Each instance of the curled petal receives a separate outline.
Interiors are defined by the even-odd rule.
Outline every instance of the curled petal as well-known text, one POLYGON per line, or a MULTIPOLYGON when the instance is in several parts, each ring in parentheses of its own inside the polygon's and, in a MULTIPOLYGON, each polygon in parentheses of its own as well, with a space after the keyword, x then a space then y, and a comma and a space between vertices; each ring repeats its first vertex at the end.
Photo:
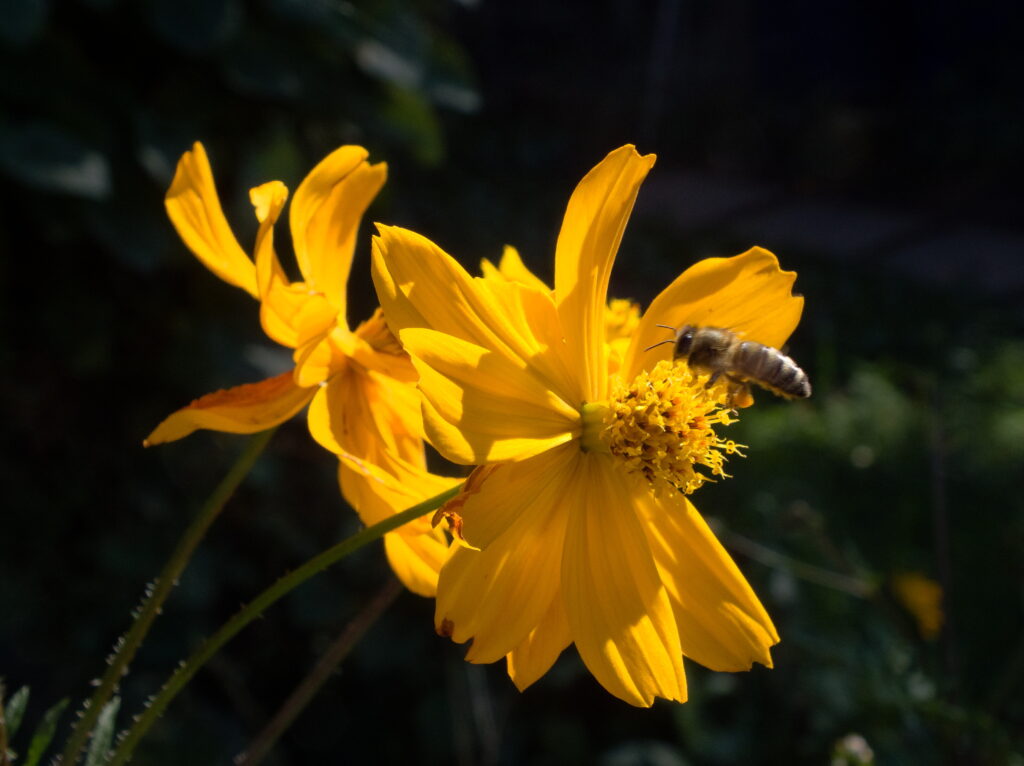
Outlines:
MULTIPOLYGON (((274 250, 273 239, 274 226, 287 199, 287 188, 276 180, 250 190, 250 198, 260 225, 256 238, 255 257, 257 283, 261 305, 261 323, 268 336, 285 346, 295 348, 303 343, 302 335, 326 331, 334 322, 337 311, 320 295, 303 283, 291 283, 284 271, 274 250), (317 320, 320 328, 310 328, 317 320), (311 317, 319 318, 311 322, 311 317)), ((314 380, 305 384, 312 385, 320 381, 314 380)))
POLYGON ((654 344, 672 337, 671 331, 656 326, 661 324, 680 328, 685 325, 720 327, 741 334, 743 338, 777 348, 781 347, 798 324, 803 308, 803 297, 790 293, 797 274, 781 270, 776 257, 769 251, 755 247, 743 254, 730 258, 707 258, 687 269, 657 296, 643 316, 623 362, 622 374, 625 379, 631 379, 644 369, 651 369, 658 361, 671 358, 674 346, 669 343, 645 350, 654 344))
POLYGON ((580 493, 570 504, 570 518, 562 567, 562 586, 568 620, 574 642, 586 666, 609 692, 636 706, 650 706, 656 696, 681 702, 687 698, 681 647, 672 608, 635 509, 633 492, 610 463, 613 457, 589 454, 580 493))
POLYGON ((655 161, 654 155, 641 156, 629 145, 612 152, 582 179, 570 199, 557 242, 555 261, 555 295, 565 332, 569 362, 579 378, 578 397, 580 401, 599 401, 607 397, 607 383, 604 317, 608 282, 613 262, 640 186, 655 161))
POLYGON ((255 433, 280 424, 300 411, 316 394, 316 388, 303 388, 294 384, 291 371, 257 383, 246 384, 206 395, 166 418, 144 441, 144 445, 149 446, 182 438, 199 429, 209 429, 232 433, 255 433))
POLYGON ((679 632, 683 653, 706 667, 720 671, 748 670, 755 661, 768 667, 772 666, 769 648, 780 640, 767 613, 730 556, 716 538, 695 508, 685 496, 677 495, 657 499, 648 493, 638 494, 637 509, 644 520, 649 542, 662 579, 669 593, 679 632))
POLYGON ((314 168, 297 188, 290 212, 290 223, 296 257, 302 274, 310 288, 323 294, 335 308, 341 319, 345 321, 346 287, 359 224, 365 211, 384 183, 386 176, 385 164, 370 165, 366 163, 367 151, 360 146, 343 146, 331 153, 314 168))
POLYGON ((247 291, 254 297, 258 297, 254 264, 239 245, 225 217, 219 201, 208 159, 202 144, 196 141, 191 151, 185 152, 179 160, 174 178, 165 198, 165 207, 171 220, 185 244, 212 272, 225 281, 247 291))

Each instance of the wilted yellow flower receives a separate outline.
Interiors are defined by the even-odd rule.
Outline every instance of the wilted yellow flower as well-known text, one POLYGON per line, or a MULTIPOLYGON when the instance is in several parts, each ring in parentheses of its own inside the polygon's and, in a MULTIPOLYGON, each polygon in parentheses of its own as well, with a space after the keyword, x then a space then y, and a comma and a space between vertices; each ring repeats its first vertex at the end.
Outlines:
MULTIPOLYGON (((456 481, 427 473, 415 369, 384 322, 380 310, 352 330, 346 317, 346 289, 359 225, 364 212, 385 182, 386 165, 368 163, 365 148, 343 145, 319 163, 297 188, 288 214, 293 246, 303 281, 290 282, 273 248, 273 230, 287 199, 288 189, 276 180, 251 189, 250 196, 259 225, 253 259, 241 248, 223 214, 204 147, 198 143, 182 156, 166 199, 167 212, 183 241, 206 266, 225 281, 246 291, 260 302, 260 318, 267 336, 293 350, 294 369, 272 378, 206 395, 166 418, 145 440, 147 445, 176 440, 202 428, 237 433, 252 433, 276 426, 309 405, 308 423, 311 434, 321 445, 339 455, 339 479, 344 495, 368 525, 452 486, 456 481)), ((448 552, 445 536, 422 519, 385 536, 385 546, 392 568, 409 589, 424 595, 434 595, 438 570, 448 552)))
POLYGON ((671 365, 671 343, 644 350, 667 336, 656 324, 726 326, 751 340, 780 347, 798 323, 804 301, 790 294, 795 274, 780 271, 774 255, 756 248, 734 258, 704 260, 684 272, 651 303, 620 355, 611 347, 609 329, 620 321, 605 303, 610 270, 639 187, 655 160, 627 146, 611 153, 580 182, 569 203, 556 248, 554 290, 525 278, 471 278, 457 262, 424 237, 400 228, 382 227, 374 242, 373 276, 384 311, 417 368, 427 437, 448 460, 478 467, 463 492, 447 509, 472 547, 459 547, 441 570, 435 619, 438 630, 459 642, 473 640, 466 659, 484 664, 506 658, 513 681, 523 689, 546 672, 565 647, 574 643, 588 669, 611 693, 635 705, 648 706, 657 697, 686 700, 683 655, 715 670, 744 670, 756 661, 770 666, 777 633, 756 595, 685 495, 711 477, 724 475, 723 458, 737 447, 716 434, 713 426, 731 421, 724 385, 707 387, 707 376, 694 376, 686 365, 671 365))
POLYGON ((893 591, 899 601, 914 618, 921 636, 929 641, 936 638, 941 631, 944 620, 942 604, 943 594, 941 586, 933 580, 918 572, 906 572, 894 576, 892 580, 893 591))

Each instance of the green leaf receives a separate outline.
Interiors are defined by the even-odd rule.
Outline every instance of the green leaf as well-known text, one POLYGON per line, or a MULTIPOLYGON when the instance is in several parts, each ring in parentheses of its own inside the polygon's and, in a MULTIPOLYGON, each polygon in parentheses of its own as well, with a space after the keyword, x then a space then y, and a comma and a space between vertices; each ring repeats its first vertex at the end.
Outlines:
POLYGON ((29 687, 23 686, 13 694, 5 704, 4 713, 6 721, 6 727, 9 740, 13 738, 17 731, 21 722, 29 697, 29 687))
POLYGON ((107 759, 115 728, 116 719, 120 704, 120 698, 115 696, 105 705, 93 730, 84 766, 101 766, 107 759))
POLYGON ((65 698, 47 710, 33 734, 23 766, 37 766, 40 760, 53 738, 59 718, 69 703, 69 699, 65 698))

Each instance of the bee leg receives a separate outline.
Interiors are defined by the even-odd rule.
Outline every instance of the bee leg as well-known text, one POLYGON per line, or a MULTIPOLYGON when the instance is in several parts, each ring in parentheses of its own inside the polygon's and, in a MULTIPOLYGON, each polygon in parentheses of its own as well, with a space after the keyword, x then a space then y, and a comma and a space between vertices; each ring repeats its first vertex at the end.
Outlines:
POLYGON ((723 374, 723 370, 715 370, 711 375, 705 385, 705 387, 709 388, 714 385, 723 374))

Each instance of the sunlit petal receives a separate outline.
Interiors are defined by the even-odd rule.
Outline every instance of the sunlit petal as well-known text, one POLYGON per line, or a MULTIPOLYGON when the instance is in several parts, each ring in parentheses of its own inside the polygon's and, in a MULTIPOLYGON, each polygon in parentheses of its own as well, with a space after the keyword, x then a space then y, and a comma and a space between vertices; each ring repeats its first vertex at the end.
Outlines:
POLYGON ((766 250, 755 247, 743 254, 730 258, 712 258, 703 260, 688 268, 657 296, 643 316, 626 355, 622 369, 623 377, 629 379, 643 369, 651 369, 659 360, 671 358, 673 346, 670 342, 645 351, 651 345, 672 337, 672 332, 656 325, 679 327, 687 324, 725 328, 741 334, 743 338, 778 348, 783 346, 798 323, 803 309, 803 297, 791 293, 796 273, 780 270, 776 256, 766 250))
POLYGON ((561 574, 566 611, 573 639, 586 666, 607 690, 633 705, 650 706, 656 696, 681 701, 687 699, 680 642, 669 598, 663 586, 641 524, 635 512, 631 487, 627 486, 616 471, 610 456, 589 455, 585 462, 587 476, 575 501, 570 503, 570 519, 561 574))
POLYGON ((579 380, 578 396, 581 401, 596 401, 605 398, 607 385, 604 314, 609 276, 627 222, 641 184, 655 161, 654 155, 639 156, 633 146, 625 146, 612 152, 583 178, 571 197, 557 242, 555 261, 555 295, 565 334, 570 365, 577 373, 579 380))
POLYGON ((345 292, 358 227, 364 212, 385 181, 387 167, 382 164, 371 166, 366 163, 367 152, 362 146, 341 146, 319 163, 302 182, 296 191, 290 211, 290 223, 296 258, 303 276, 310 288, 324 294, 344 319, 345 292))
POLYGON ((166 418, 143 442, 147 446, 180 439, 199 429, 208 429, 233 433, 255 433, 280 424, 300 411, 312 398, 317 389, 298 387, 294 383, 291 371, 257 383, 246 384, 206 395, 166 418))
POLYGON ((537 680, 549 670, 562 652, 572 643, 572 639, 562 597, 561 594, 555 596, 541 621, 519 645, 507 655, 507 667, 509 675, 518 689, 522 691, 537 680))
POLYGON ((670 595, 684 654, 712 670, 729 671, 748 670, 755 661, 771 668, 770 647, 780 640, 768 615, 740 571, 689 500, 679 494, 658 500, 646 492, 637 494, 637 508, 645 522, 648 539, 662 579, 670 595))
POLYGON ((563 328, 549 293, 515 283, 472 277, 453 259, 424 237, 396 227, 378 226, 381 235, 374 238, 373 277, 384 313, 393 332, 399 335, 403 329, 426 327, 471 343, 506 358, 510 364, 526 369, 527 364, 548 381, 548 387, 569 404, 577 406, 581 403, 576 392, 575 375, 565 355, 563 328))
POLYGON ((179 160, 174 178, 165 198, 165 207, 171 220, 185 244, 212 272, 225 281, 246 290, 254 297, 258 297, 254 265, 240 246, 225 218, 215 187, 211 169, 203 145, 197 141, 190 152, 185 152, 179 160))
MULTIPOLYGON (((429 411, 443 419, 444 423, 431 426, 446 432, 456 428, 460 435, 456 440, 462 447, 442 453, 451 460, 468 464, 525 457, 565 441, 578 431, 579 413, 552 393, 536 375, 528 373, 508 359, 468 342, 432 330, 410 329, 400 333, 419 373, 419 387, 427 401, 429 411), (512 448, 512 441, 521 446, 512 448)), ((440 438, 435 446, 447 445, 448 439, 440 438)))
POLYGON ((473 662, 492 662, 502 658, 520 644, 541 621, 558 591, 563 542, 568 514, 565 507, 581 492, 580 452, 564 448, 554 452, 562 454, 525 461, 510 466, 520 480, 515 486, 527 495, 511 490, 508 484, 486 482, 480 492, 470 497, 463 512, 481 527, 504 528, 483 550, 458 548, 440 574, 435 622, 438 630, 459 642, 474 639, 466 658, 473 662), (478 517, 492 514, 499 518, 495 521, 478 517))
POLYGON ((436 596, 437 588, 438 574, 449 554, 449 545, 440 531, 433 530, 418 534, 409 534, 401 532, 392 532, 384 536, 384 545, 389 564, 396 575, 406 588, 419 595, 430 598, 436 596))

